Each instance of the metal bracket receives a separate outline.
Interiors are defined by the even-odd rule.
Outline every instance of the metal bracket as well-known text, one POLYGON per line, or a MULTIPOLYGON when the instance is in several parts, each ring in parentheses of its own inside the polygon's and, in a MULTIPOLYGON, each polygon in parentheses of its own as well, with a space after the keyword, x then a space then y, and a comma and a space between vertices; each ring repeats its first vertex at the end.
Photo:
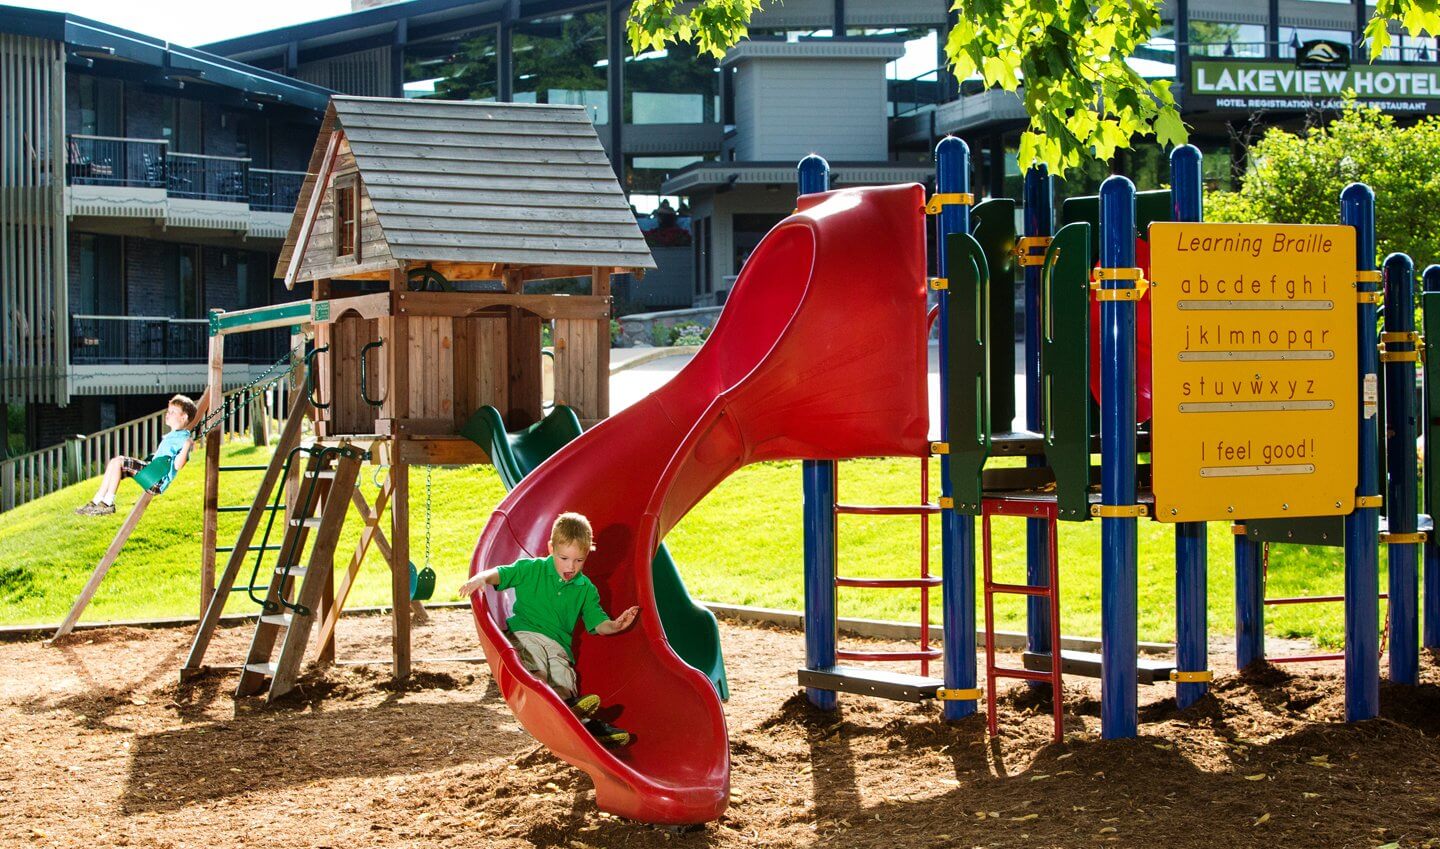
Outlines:
POLYGON ((1033 266, 1040 266, 1044 264, 1044 250, 1052 244, 1052 238, 1047 236, 1026 236, 1018 239, 1014 252, 1020 266, 1024 267, 1033 266), (1043 249, 1041 254, 1032 253, 1033 248, 1043 249))
POLYGON ((933 278, 928 278, 928 285, 931 290, 939 291, 948 290, 948 279, 941 277, 935 277, 933 278))
POLYGON ((946 442, 932 442, 930 445, 930 453, 933 455, 949 455, 949 444, 946 442))
POLYGON ((1380 334, 1380 341, 1382 344, 1395 343, 1408 343, 1417 344, 1421 341, 1421 337, 1419 333, 1414 331, 1406 332, 1384 332, 1380 334))
POLYGON ((1357 509, 1378 508, 1383 507, 1383 496, 1379 495, 1364 495, 1366 496, 1357 495, 1355 499, 1355 506, 1357 509))
POLYGON ((944 701, 977 701, 983 698, 983 691, 979 688, 947 689, 943 687, 937 689, 935 695, 936 699, 944 701))
POLYGON ((972 206, 975 202, 974 195, 970 193, 937 193, 932 195, 925 207, 926 214, 933 215, 939 214, 945 205, 957 205, 972 206))
POLYGON ((1133 518, 1150 516, 1148 505, 1143 504, 1121 505, 1113 505, 1093 504, 1089 509, 1092 516, 1104 518, 1133 518))
POLYGON ((1172 670, 1169 677, 1172 682, 1183 683, 1210 683, 1213 679, 1213 672, 1209 670, 1189 671, 1172 670))
POLYGON ((1380 270, 1357 270, 1356 275, 1356 279, 1357 283, 1383 283, 1383 272, 1380 270))
POLYGON ((1091 290, 1094 294, 1097 301, 1138 301, 1146 293, 1149 284, 1141 279, 1136 286, 1125 288, 1102 288, 1099 282, 1095 281, 1090 284, 1091 290))
POLYGON ((1234 536, 1243 536, 1247 533, 1245 524, 1236 522, 1231 525, 1231 531, 1234 536))
POLYGON ((1361 291, 1357 292, 1357 299, 1360 304, 1368 304, 1377 305, 1382 304, 1384 299, 1383 292, 1378 291, 1361 291))
POLYGON ((940 496, 937 501, 938 506, 942 509, 954 509, 954 501, 953 497, 945 496, 940 496))
POLYGON ((1382 344, 1379 353, 1379 361, 1383 363, 1396 362, 1418 362, 1420 359, 1420 351, 1387 351, 1382 344))
POLYGON ((1427 532, 1415 532, 1411 533, 1391 532, 1381 532, 1379 541, 1383 544, 1395 545, 1422 544, 1428 541, 1429 536, 1427 532))

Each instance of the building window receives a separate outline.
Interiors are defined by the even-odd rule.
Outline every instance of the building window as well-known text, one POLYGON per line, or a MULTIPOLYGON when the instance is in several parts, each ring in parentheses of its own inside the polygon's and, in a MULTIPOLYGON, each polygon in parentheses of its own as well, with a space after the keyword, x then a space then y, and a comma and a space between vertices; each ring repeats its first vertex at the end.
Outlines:
POLYGON ((602 9, 528 21, 518 24, 513 34, 514 98, 516 102, 580 105, 586 107, 594 124, 606 124, 609 120, 607 89, 607 39, 606 14, 602 9))
POLYGON ((493 27, 451 35, 443 38, 409 44, 405 46, 403 91, 406 98, 439 98, 443 99, 493 101, 498 97, 497 33, 493 27))
POLYGON ((335 255, 337 259, 349 258, 356 262, 360 261, 359 243, 358 182, 354 174, 336 177, 333 184, 334 226, 335 255))
POLYGON ((1293 58, 1296 54, 1297 47, 1305 42, 1313 40, 1325 40, 1338 42, 1344 44, 1352 44, 1352 33, 1347 30, 1318 29, 1283 26, 1279 29, 1278 57, 1283 58, 1293 58))
POLYGON ((177 318, 204 318, 204 298, 201 268, 201 247, 192 245, 176 246, 176 261, 175 265, 177 318))
POLYGON ((198 101, 176 98, 171 101, 172 106, 167 126, 163 128, 163 134, 169 141, 170 152, 189 153, 203 153, 203 113, 202 104, 198 101))
POLYGON ((1190 21, 1189 26, 1189 54, 1194 55, 1233 58, 1265 58, 1267 54, 1266 31, 1264 25, 1203 21, 1190 21))
POLYGON ((119 80, 77 74, 77 89, 79 128, 79 134, 119 137, 123 134, 122 106, 123 88, 119 80))
POLYGON ((688 124, 713 123, 719 120, 719 70, 717 61, 708 54, 700 54, 694 46, 686 44, 673 44, 664 49, 628 55, 625 60, 625 121, 632 124, 688 124))
POLYGON ((71 311, 78 314, 105 315, 119 315, 124 313, 124 296, 122 277, 121 237, 82 233, 77 235, 79 257, 77 286, 72 292, 71 311))
POLYGON ((904 43, 905 55, 886 64, 886 73, 890 117, 900 117, 932 109, 940 102, 942 70, 940 66, 937 29, 919 25, 907 27, 849 28, 846 33, 849 38, 904 43))

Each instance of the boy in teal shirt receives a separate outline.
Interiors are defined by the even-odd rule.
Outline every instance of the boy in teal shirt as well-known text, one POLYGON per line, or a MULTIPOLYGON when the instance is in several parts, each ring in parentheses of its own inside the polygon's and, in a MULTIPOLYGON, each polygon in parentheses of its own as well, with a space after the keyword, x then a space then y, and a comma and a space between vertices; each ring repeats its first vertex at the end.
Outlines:
POLYGON ((562 513, 551 526, 550 557, 527 559, 477 573, 459 589, 460 596, 468 596, 486 583, 500 590, 515 589, 515 612, 506 622, 511 642, 516 645, 523 667, 546 682, 578 714, 597 738, 610 745, 625 745, 631 735, 592 716, 601 705, 598 695, 580 695, 573 663, 572 634, 577 620, 583 622, 588 632, 600 635, 618 634, 632 625, 640 609, 632 606, 612 620, 600 605, 598 590, 581 572, 592 546, 592 531, 587 519, 578 513, 562 513))
POLYGON ((110 459, 98 490, 90 502, 75 509, 76 514, 93 516, 115 514, 114 502, 119 483, 123 480, 134 476, 150 462, 163 457, 169 459, 171 464, 167 474, 152 486, 150 492, 158 495, 164 491, 187 461, 193 445, 191 425, 196 416, 197 407, 194 401, 185 395, 175 395, 167 404, 164 421, 170 429, 147 461, 122 455, 110 459))

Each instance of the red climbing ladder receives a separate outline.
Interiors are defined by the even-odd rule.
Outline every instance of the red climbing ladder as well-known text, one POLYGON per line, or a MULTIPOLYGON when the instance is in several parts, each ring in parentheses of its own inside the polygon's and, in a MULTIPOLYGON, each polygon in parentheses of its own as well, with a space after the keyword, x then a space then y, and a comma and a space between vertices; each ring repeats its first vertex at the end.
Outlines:
MULTIPOLYGON (((835 576, 835 587, 850 587, 884 589, 920 589, 920 629, 918 651, 859 651, 839 649, 836 653, 837 660, 866 661, 920 661, 920 676, 929 676, 929 661, 941 659, 942 651, 930 646, 929 631, 929 589, 940 585, 942 577, 930 574, 929 563, 930 538, 929 534, 930 516, 941 512, 939 504, 930 500, 929 457, 920 459, 920 503, 915 505, 861 505, 834 503, 833 510, 836 515, 920 516, 920 549, 919 576, 915 578, 858 578, 835 576)), ((838 562, 838 519, 836 549, 838 562)), ((838 500, 838 481, 834 491, 838 500)))
POLYGON ((998 496, 982 498, 983 591, 985 626, 986 677, 988 724, 991 736, 998 734, 997 705, 998 678, 1007 678, 1051 682, 1055 741, 1060 742, 1063 737, 1063 663, 1050 662, 1048 671, 998 666, 995 657, 995 636, 994 595, 1012 594, 1044 598, 1048 600, 1052 659, 1061 651, 1058 576, 1058 508, 1055 499, 998 496), (991 521, 994 516, 1045 519, 1048 533, 1048 586, 1000 583, 994 580, 991 521))

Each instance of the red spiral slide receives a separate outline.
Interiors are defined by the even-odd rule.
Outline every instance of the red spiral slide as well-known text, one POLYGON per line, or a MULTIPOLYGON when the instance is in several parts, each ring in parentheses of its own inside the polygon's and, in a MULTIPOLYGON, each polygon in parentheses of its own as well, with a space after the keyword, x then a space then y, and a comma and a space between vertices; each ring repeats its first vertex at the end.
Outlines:
POLYGON ((600 809, 629 818, 668 825, 715 820, 727 807, 729 787, 728 739, 722 707, 708 678, 681 661, 667 645, 652 594, 651 561, 660 540, 710 490, 745 464, 766 460, 927 454, 926 261, 922 187, 908 185, 835 191, 800 198, 800 209, 769 233, 745 266, 710 338, 689 364, 661 389, 581 435, 524 478, 493 513, 477 544, 470 572, 546 553, 549 528, 557 512, 578 510, 592 521, 596 548, 584 567, 609 612, 638 604, 643 612, 634 628, 609 638, 578 632, 575 643, 580 686, 618 714, 601 714, 635 736, 630 746, 613 751, 598 744, 551 689, 523 669, 500 627, 504 600, 490 588, 471 597, 478 633, 499 689, 525 728, 558 756, 592 776, 600 809))

